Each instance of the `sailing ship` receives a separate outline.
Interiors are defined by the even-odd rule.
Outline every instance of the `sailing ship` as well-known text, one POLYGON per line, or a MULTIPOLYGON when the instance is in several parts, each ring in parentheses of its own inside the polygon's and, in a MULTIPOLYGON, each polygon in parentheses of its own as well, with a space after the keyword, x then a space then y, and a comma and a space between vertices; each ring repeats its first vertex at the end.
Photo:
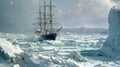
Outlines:
POLYGON ((39 3, 39 25, 38 23, 39 27, 39 28, 35 33, 39 34, 40 38, 39 36, 39 40, 56 40, 56 38, 58 33, 62 28, 63 27, 59 27, 58 29, 55 28, 58 28, 54 26, 58 26, 55 24, 59 24, 54 22, 54 18, 53 9, 55 6, 52 5, 52 1, 50 0, 49 5, 47 5, 45 0, 44 1, 44 3, 42 7, 39 3))

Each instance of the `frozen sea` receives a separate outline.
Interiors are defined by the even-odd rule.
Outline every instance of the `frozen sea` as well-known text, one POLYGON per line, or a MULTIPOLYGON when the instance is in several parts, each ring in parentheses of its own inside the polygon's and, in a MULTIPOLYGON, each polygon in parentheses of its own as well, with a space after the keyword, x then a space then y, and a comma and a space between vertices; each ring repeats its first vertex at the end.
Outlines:
MULTIPOLYGON (((0 61, 0 67, 120 67, 120 61, 118 60, 111 60, 104 58, 106 57, 93 56, 95 55, 82 56, 80 53, 80 51, 89 50, 97 50, 101 48, 102 47, 105 40, 108 36, 108 34, 99 33, 85 34, 76 33, 64 32, 66 33, 62 33, 58 34, 56 41, 38 41, 38 36, 34 34, 30 34, 24 33, 24 34, 6 33, 0 33, 0 38, 9 41, 12 45, 17 46, 18 46, 30 57, 28 57, 32 62, 22 64, 18 62, 14 63, 11 63, 5 60, 4 61, 0 61), (32 65, 33 64, 35 65, 32 65)), ((1 45, 7 45, 7 43, 3 44, 0 44, 1 45)), ((28 62, 30 60, 25 60, 25 62, 28 62)))

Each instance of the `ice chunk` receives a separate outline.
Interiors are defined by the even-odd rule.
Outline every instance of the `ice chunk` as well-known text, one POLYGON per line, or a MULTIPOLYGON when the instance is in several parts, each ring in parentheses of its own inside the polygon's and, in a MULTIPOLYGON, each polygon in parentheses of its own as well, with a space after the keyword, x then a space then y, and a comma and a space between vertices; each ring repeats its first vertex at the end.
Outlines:
POLYGON ((24 51, 19 48, 19 46, 14 46, 8 41, 4 39, 1 39, 0 37, 0 55, 3 57, 7 59, 12 58, 17 56, 15 55, 18 55, 24 52, 24 51), (2 55, 3 55, 4 56, 2 56, 2 55))
POLYGON ((12 66, 14 67, 20 67, 20 65, 19 64, 15 64, 15 65, 12 66))
POLYGON ((72 53, 68 55, 68 58, 75 59, 73 60, 80 61, 85 61, 85 57, 84 59, 81 54, 77 51, 72 51, 74 52, 70 52, 72 53))
POLYGON ((19 54, 25 51, 22 51, 19 47, 19 46, 16 47, 11 44, 11 43, 4 39, 0 39, 0 46, 3 50, 4 51, 10 55, 11 57, 15 57, 15 54, 19 54))

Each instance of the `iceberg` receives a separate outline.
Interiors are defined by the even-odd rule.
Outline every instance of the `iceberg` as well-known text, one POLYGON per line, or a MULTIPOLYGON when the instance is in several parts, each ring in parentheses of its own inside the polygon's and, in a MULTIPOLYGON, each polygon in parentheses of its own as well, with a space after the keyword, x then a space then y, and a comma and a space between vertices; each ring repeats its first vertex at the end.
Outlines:
POLYGON ((119 54, 120 48, 120 10, 114 7, 112 8, 111 9, 109 15, 108 22, 109 20, 109 35, 105 42, 104 43, 103 47, 99 50, 107 57, 112 58, 116 58, 116 59, 120 58, 120 52, 119 54))
MULTIPOLYGON (((96 50, 84 50, 80 52, 81 54, 81 55, 85 56, 89 56, 94 57, 92 56, 105 57, 111 59, 115 59, 116 60, 120 59, 120 52, 119 54, 120 50, 120 9, 119 9, 115 7, 111 8, 111 9, 109 13, 108 19, 109 25, 109 35, 103 44, 103 45, 100 49, 96 50)), ((98 43, 97 43, 98 45, 100 44, 98 43)))

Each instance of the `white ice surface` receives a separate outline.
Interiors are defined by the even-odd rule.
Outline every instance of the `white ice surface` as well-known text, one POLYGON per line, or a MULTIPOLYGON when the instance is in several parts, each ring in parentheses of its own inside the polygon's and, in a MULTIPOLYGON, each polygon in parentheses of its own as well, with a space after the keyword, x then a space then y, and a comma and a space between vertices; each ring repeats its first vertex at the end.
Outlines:
POLYGON ((16 57, 16 54, 21 54, 19 53, 25 52, 18 47, 20 46, 14 46, 8 41, 4 39, 1 39, 0 37, 0 45, 1 49, 11 57, 16 57))
MULTIPOLYGON (((12 35, 12 37, 11 39, 4 36, 0 41, 0 45, 2 45, 2 46, 1 47, 5 49, 6 52, 10 53, 10 56, 14 57, 16 52, 19 54, 19 53, 23 52, 22 50, 27 53, 30 57, 29 58, 35 63, 33 64, 38 64, 38 67, 119 67, 120 65, 120 61, 110 61, 108 60, 102 61, 102 59, 100 60, 95 59, 94 57, 90 58, 82 56, 79 53, 79 51, 84 50, 89 50, 98 49, 97 43, 98 44, 100 45, 99 49, 100 48, 103 42, 107 36, 105 35, 96 34, 90 35, 76 35, 75 37, 70 35, 71 36, 65 35, 64 36, 64 37, 68 37, 66 38, 64 38, 59 40, 59 38, 58 37, 57 41, 50 41, 40 42, 32 40, 33 37, 29 39, 28 37, 27 39, 25 35, 21 35, 24 37, 16 37, 18 36, 22 36, 20 35, 14 35, 10 34, 8 35, 12 35), (15 45, 19 45, 20 47, 20 49, 19 49, 15 46, 13 46, 13 44, 15 45), (73 39, 74 40, 66 39, 69 37, 72 37, 73 39), (7 39, 11 42, 9 42, 5 39, 7 39), (7 45, 8 43, 10 46, 7 45), (4 44, 5 44, 4 47, 3 44, 4 44), (99 40, 99 44, 98 42, 99 40), (12 50, 12 54, 11 52, 12 50), (15 40, 12 40, 13 39, 15 40), (9 50, 11 51, 8 51, 9 50), (77 60, 78 59, 80 60, 77 60)), ((8 65, 6 66, 6 63, 0 63, 0 67, 4 67, 8 67, 8 65)), ((28 62, 27 60, 24 62, 28 62)))

